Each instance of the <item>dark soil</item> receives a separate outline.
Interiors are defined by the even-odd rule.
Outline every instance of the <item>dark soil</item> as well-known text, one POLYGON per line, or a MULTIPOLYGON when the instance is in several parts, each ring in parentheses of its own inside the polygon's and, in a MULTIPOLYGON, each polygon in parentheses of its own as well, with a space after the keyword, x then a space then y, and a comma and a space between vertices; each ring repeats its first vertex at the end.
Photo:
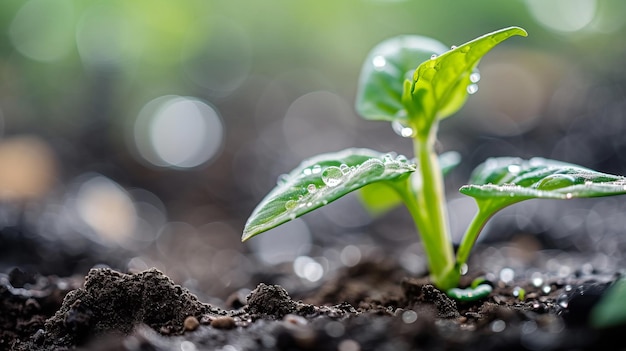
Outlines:
POLYGON ((224 308, 208 305, 156 269, 133 274, 125 274, 106 268, 93 268, 85 279, 30 275, 16 269, 0 277, 0 350, 224 350, 336 350, 340 351, 467 350, 615 350, 626 349, 621 333, 625 326, 599 330, 588 326, 589 311, 616 277, 593 273, 536 282, 516 281, 513 285, 493 280, 494 291, 484 300, 463 303, 452 300, 429 283, 426 278, 407 278, 398 273, 403 271, 389 262, 367 262, 345 269, 312 293, 292 298, 281 286, 261 283, 246 296, 235 291, 224 308), (526 295, 520 298, 520 288, 524 289, 526 295))

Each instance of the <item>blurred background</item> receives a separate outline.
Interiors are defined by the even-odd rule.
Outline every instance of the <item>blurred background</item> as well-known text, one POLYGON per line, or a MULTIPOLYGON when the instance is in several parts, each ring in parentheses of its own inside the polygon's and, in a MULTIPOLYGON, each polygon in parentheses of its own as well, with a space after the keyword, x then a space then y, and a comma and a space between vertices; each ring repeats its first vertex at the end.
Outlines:
MULTIPOLYGON (((242 244, 240 238, 244 223, 256 204, 273 188, 279 175, 293 169, 304 157, 354 146, 412 155, 411 141, 396 135, 388 123, 361 120, 355 113, 353 104, 360 67, 369 50, 382 40, 402 33, 430 36, 448 45, 458 45, 488 32, 513 25, 527 29, 529 38, 513 37, 488 54, 479 65, 482 81, 463 109, 440 125, 440 151, 457 150, 464 161, 447 179, 453 236, 457 242, 474 210, 473 201, 456 193, 475 166, 490 156, 550 157, 611 173, 626 174, 626 26, 623 19, 626 3, 619 0, 412 1, 394 0, 215 1, 119 0, 33 0, 0 2, 0 271, 6 273, 15 267, 43 274, 84 275, 93 265, 107 265, 127 272, 156 267, 201 296, 223 299, 236 290, 254 288, 259 281, 281 283, 288 289, 314 288, 339 269, 394 251, 396 260, 409 274, 422 274, 427 268, 412 222, 403 207, 376 219, 361 208, 357 197, 352 195, 242 244)), ((626 199, 618 198, 564 202, 535 201, 519 204, 498 214, 482 236, 484 246, 503 241, 509 249, 500 255, 516 262, 493 263, 494 253, 488 250, 491 270, 542 261, 562 275, 577 269, 613 270, 623 264, 626 199), (559 252, 592 252, 586 267, 560 265, 559 252), (520 244, 540 253, 529 256, 520 254, 520 244)))

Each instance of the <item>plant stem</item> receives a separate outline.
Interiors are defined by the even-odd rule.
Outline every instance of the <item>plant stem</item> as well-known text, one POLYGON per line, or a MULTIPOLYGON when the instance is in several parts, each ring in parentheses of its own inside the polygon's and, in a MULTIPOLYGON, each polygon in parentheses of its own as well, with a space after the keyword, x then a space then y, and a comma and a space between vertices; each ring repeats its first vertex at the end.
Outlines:
POLYGON ((492 217, 495 212, 493 211, 487 211, 479 205, 478 210, 472 221, 468 227, 463 237, 457 252, 457 256, 456 261, 457 267, 460 267, 467 262, 470 252, 473 247, 478 236, 484 227, 487 221, 492 217))
POLYGON ((435 286, 445 291, 458 285, 459 273, 455 265, 453 248, 450 240, 448 218, 445 200, 445 193, 443 183, 443 177, 434 148, 435 138, 437 131, 436 123, 430 129, 428 135, 417 135, 414 140, 415 154, 418 160, 418 170, 412 176, 410 187, 413 195, 412 199, 405 199, 406 204, 418 227, 427 256, 431 278, 435 286))

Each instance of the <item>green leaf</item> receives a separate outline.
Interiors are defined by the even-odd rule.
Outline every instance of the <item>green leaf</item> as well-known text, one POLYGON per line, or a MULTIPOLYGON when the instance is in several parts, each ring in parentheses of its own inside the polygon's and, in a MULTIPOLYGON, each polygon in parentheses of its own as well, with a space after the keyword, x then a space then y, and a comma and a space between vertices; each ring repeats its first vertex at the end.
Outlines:
POLYGON ((620 278, 611 285, 606 293, 598 303, 591 311, 591 323, 594 328, 606 328, 615 327, 621 325, 626 325, 626 305, 624 302, 626 299, 626 278, 620 278))
POLYGON ((472 74, 483 56, 498 44, 510 37, 516 35, 527 36, 526 30, 518 27, 510 27, 487 34, 450 50, 438 56, 423 62, 415 71, 411 84, 406 86, 410 90, 404 93, 406 107, 409 112, 409 117, 414 124, 418 126, 418 130, 426 134, 430 126, 437 119, 442 119, 458 111, 463 105, 468 95, 468 88, 472 90, 479 77, 472 74))
POLYGON ((518 158, 504 157, 502 158, 490 158, 476 168, 471 177, 471 185, 466 185, 461 188, 460 192, 476 199, 480 207, 488 207, 499 208, 528 199, 561 199, 584 198, 626 194, 626 177, 602 173, 576 165, 563 162, 540 158, 533 158, 529 160, 523 160, 518 158))
MULTIPOLYGON (((407 186, 399 185, 397 180, 390 182, 379 182, 373 183, 364 187, 359 190, 359 197, 362 203, 369 213, 375 216, 385 213, 401 204, 402 200, 398 193, 394 188, 406 189, 407 186)), ((460 154, 454 151, 450 151, 439 155, 439 162, 443 175, 447 174, 460 163, 460 154)), ((408 178, 403 178, 402 181, 407 181, 408 178)))
POLYGON ((447 46, 433 39, 421 36, 411 35, 405 35, 388 39, 379 44, 371 50, 366 59, 361 71, 356 98, 356 110, 364 119, 393 121, 406 118, 406 112, 401 101, 404 82, 412 77, 414 71, 419 64, 429 59, 434 54, 440 54, 448 50, 447 46))
POLYGON ((335 153, 330 153, 319 155, 304 161, 296 168, 288 174, 280 177, 277 185, 261 202, 255 209, 246 223, 242 237, 242 241, 310 212, 368 184, 381 181, 389 181, 404 177, 415 171, 415 165, 409 162, 406 157, 380 153, 372 150, 366 149, 351 148, 335 153))

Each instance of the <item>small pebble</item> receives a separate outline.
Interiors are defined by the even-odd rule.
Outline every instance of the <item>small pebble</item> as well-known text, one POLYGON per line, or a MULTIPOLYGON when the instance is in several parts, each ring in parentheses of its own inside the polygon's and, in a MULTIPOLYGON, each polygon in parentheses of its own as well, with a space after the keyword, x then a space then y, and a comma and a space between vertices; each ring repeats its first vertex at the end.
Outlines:
POLYGON ((220 316, 211 321, 211 326, 218 329, 231 329, 235 327, 236 325, 234 318, 229 316, 220 316))
POLYGON ((192 331, 197 329, 200 323, 199 322, 197 318, 193 316, 188 316, 184 321, 183 326, 184 324, 184 329, 187 331, 192 331))

